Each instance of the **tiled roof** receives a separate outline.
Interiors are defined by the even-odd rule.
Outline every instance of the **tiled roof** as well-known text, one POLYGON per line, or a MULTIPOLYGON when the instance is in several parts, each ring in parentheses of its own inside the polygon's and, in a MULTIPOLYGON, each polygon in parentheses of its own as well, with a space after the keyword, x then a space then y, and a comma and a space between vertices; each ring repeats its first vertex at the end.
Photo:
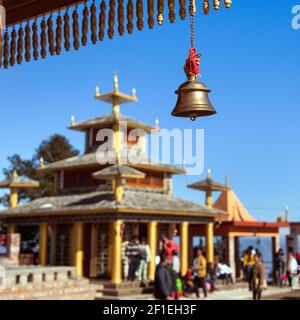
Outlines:
MULTIPOLYGON (((68 128, 70 129, 77 130, 84 130, 88 128, 98 128, 107 127, 107 125, 110 125, 116 122, 116 120, 113 114, 110 114, 99 117, 98 117, 77 123, 76 123, 68 128)), ((155 128, 153 127, 145 124, 134 119, 128 117, 124 115, 120 114, 119 117, 119 121, 123 121, 127 122, 127 126, 131 128, 138 128, 143 129, 147 132, 149 132, 155 128)))
POLYGON ((217 191, 221 190, 225 190, 226 187, 220 183, 214 180, 209 177, 208 177, 205 179, 188 185, 188 188, 196 189, 205 191, 205 190, 209 189, 217 191))
POLYGON ((41 198, 15 208, 0 211, 0 218, 6 216, 10 216, 26 214, 50 214, 53 212, 58 212, 62 214, 76 211, 85 213, 90 210, 105 209, 118 209, 122 208, 135 210, 162 211, 170 212, 174 211, 186 213, 190 212, 195 213, 211 215, 226 215, 226 213, 218 209, 209 209, 200 204, 174 197, 170 197, 169 195, 145 190, 141 191, 128 189, 124 189, 124 199, 118 203, 114 200, 114 196, 113 192, 107 191, 95 191, 82 194, 64 195, 41 198))
MULTIPOLYGON (((60 169, 64 169, 78 167, 90 166, 94 166, 101 165, 97 162, 96 152, 92 152, 87 154, 79 155, 75 156, 67 159, 52 163, 43 167, 38 170, 43 171, 54 171, 60 169)), ((130 157, 131 162, 129 165, 132 167, 139 168, 147 166, 148 168, 161 171, 177 173, 185 174, 185 170, 171 165, 161 163, 161 162, 151 159, 144 153, 140 153, 138 156, 131 152, 130 157)))
POLYGON ((5 180, 0 182, 0 188, 10 188, 14 187, 18 188, 27 187, 25 188, 32 187, 39 187, 39 182, 37 181, 32 180, 26 177, 18 176, 13 176, 12 174, 12 176, 5 180))

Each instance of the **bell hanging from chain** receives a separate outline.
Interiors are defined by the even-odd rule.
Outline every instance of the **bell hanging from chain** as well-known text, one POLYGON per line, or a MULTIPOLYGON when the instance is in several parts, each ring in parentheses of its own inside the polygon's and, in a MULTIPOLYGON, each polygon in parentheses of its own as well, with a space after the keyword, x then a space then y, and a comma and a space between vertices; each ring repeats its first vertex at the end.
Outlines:
POLYGON ((195 5, 195 1, 191 0, 190 7, 191 29, 191 46, 189 54, 184 67, 184 70, 187 76, 188 80, 181 85, 179 87, 175 92, 178 96, 177 102, 175 107, 170 115, 177 117, 185 117, 189 118, 194 121, 198 117, 210 116, 216 113, 216 111, 212 105, 209 99, 208 94, 212 91, 201 82, 197 80, 197 77, 200 73, 199 65, 200 63, 200 54, 197 54, 196 50, 194 47, 194 23, 195 5))

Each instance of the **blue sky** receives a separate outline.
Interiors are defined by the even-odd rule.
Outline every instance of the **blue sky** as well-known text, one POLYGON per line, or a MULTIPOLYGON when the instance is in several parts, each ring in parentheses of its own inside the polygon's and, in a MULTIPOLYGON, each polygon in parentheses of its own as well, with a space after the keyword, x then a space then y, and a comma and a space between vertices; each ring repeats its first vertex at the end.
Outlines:
MULTIPOLYGON (((75 114, 77 121, 109 113, 111 108, 94 100, 95 85, 99 85, 102 92, 111 90, 113 71, 118 71, 121 91, 130 92, 133 86, 137 89, 138 103, 124 106, 122 112, 147 123, 154 123, 155 117, 159 118, 161 128, 205 128, 205 167, 212 169, 214 178, 223 182, 225 173, 229 174, 230 184, 254 217, 258 219, 275 220, 279 210, 287 205, 291 206, 291 219, 300 220, 299 183, 300 179, 299 162, 300 150, 298 145, 299 135, 299 66, 300 32, 291 28, 292 8, 298 1, 246 0, 240 1, 234 0, 231 10, 212 11, 209 16, 204 16, 199 9, 196 19, 196 45, 202 56, 202 79, 212 90, 211 99, 218 112, 215 117, 201 118, 194 123, 187 119, 179 119, 169 116, 177 99, 173 91, 185 80, 182 67, 188 51, 189 39, 188 19, 182 23, 178 18, 173 26, 168 21, 152 30, 145 27, 143 32, 134 31, 132 35, 118 36, 112 41, 107 39, 102 43, 90 44, 76 52, 63 53, 58 57, 52 57, 36 62, 24 63, 11 69, 0 71, 1 108, 0 127, 0 169, 7 165, 7 156, 17 153, 29 158, 41 140, 55 133, 65 134, 77 148, 83 149, 83 134, 67 130, 71 114, 75 114)), ((185 188, 186 184, 202 178, 198 177, 176 176, 174 186, 175 195, 197 201, 203 201, 203 194, 185 188)))

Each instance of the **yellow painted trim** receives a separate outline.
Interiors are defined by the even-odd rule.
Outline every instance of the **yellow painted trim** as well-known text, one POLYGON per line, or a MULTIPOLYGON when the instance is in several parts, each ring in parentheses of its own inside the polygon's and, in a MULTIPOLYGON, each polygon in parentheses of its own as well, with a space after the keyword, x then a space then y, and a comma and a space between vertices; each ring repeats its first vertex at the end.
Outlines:
POLYGON ((10 193, 9 206, 10 208, 14 208, 18 206, 18 192, 17 188, 13 187, 10 189, 10 193))
POLYGON ((148 243, 150 247, 151 259, 149 263, 148 276, 149 280, 152 281, 153 281, 155 277, 155 273, 156 267, 155 260, 157 248, 157 226, 158 226, 157 222, 153 221, 154 222, 149 222, 147 226, 148 232, 148 243))
POLYGON ((82 277, 83 275, 83 261, 84 257, 83 242, 83 231, 84 224, 81 222, 76 222, 75 224, 74 222, 75 231, 75 240, 74 238, 75 246, 75 262, 76 272, 78 277, 82 277))
POLYGON ((214 262, 214 223, 210 223, 206 224, 206 256, 207 262, 214 262))
POLYGON ((188 255, 189 249, 188 251, 189 244, 188 246, 189 240, 189 235, 188 237, 189 231, 189 223, 187 222, 182 222, 180 225, 180 271, 182 276, 186 276, 185 275, 188 269, 188 255))
POLYGON ((121 257, 122 235, 122 223, 124 223, 120 220, 119 220, 112 222, 112 244, 113 242, 112 249, 112 264, 111 268, 112 278, 112 283, 116 284, 120 284, 122 281, 122 261, 121 257))

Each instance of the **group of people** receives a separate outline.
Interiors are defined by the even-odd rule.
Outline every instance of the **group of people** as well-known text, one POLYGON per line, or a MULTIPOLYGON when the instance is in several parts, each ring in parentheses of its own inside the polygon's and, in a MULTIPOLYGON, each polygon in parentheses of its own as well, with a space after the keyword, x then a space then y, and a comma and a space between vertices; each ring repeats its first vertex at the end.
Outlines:
POLYGON ((276 253, 274 259, 274 274, 276 281, 277 286, 282 287, 283 287, 284 284, 288 283, 289 286, 293 286, 293 280, 299 278, 295 277, 298 275, 298 264, 300 264, 300 257, 298 257, 298 261, 294 254, 292 249, 289 249, 287 259, 285 259, 285 255, 283 250, 279 249, 276 253))
POLYGON ((209 292, 214 292, 216 289, 216 279, 220 278, 229 283, 233 283, 232 276, 232 270, 223 261, 219 261, 215 264, 207 261, 201 248, 197 248, 195 252, 195 257, 192 264, 188 269, 184 277, 180 278, 180 261, 178 255, 179 247, 174 242, 174 241, 164 236, 161 239, 159 249, 159 255, 157 258, 157 267, 155 277, 154 290, 154 294, 157 299, 166 300, 177 299, 183 295, 188 296, 194 293, 199 299, 201 289, 205 298, 209 292))
POLYGON ((131 241, 125 240, 122 244, 122 253, 121 251, 122 256, 123 274, 124 279, 131 281, 138 279, 143 285, 147 279, 148 268, 148 264, 152 259, 149 245, 146 243, 146 239, 142 237, 141 241, 136 235, 131 241))

